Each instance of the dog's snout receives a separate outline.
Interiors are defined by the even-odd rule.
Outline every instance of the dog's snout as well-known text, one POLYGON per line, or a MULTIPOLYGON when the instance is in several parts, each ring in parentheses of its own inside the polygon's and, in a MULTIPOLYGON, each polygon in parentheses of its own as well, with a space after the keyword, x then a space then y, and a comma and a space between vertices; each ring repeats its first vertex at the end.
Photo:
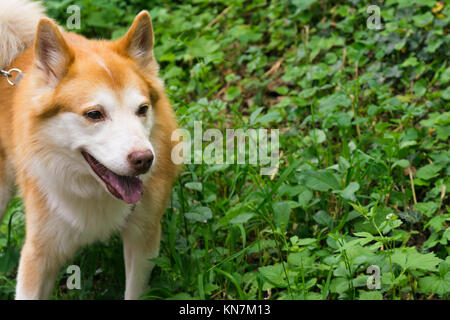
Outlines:
POLYGON ((128 155, 128 161, 130 165, 137 175, 146 173, 150 168, 154 159, 154 156, 151 150, 148 150, 144 151, 137 151, 133 152, 128 155))

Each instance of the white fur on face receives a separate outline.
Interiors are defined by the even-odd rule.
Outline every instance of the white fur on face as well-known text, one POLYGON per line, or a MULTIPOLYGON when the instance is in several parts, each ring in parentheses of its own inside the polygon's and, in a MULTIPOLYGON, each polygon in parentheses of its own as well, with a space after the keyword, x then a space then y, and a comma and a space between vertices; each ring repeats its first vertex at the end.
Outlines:
POLYGON ((131 175, 133 171, 128 162, 127 158, 129 154, 135 151, 144 151, 150 149, 154 154, 154 149, 149 139, 152 123, 150 111, 146 118, 136 116, 136 112, 142 104, 148 103, 148 98, 142 95, 139 90, 129 87, 118 94, 109 88, 100 88, 88 103, 81 108, 101 106, 105 112, 106 120, 95 123, 91 123, 79 115, 71 113, 63 113, 50 120, 51 124, 45 130, 50 139, 58 146, 75 151, 75 157, 81 157, 80 150, 85 150, 109 169, 119 175, 131 175))

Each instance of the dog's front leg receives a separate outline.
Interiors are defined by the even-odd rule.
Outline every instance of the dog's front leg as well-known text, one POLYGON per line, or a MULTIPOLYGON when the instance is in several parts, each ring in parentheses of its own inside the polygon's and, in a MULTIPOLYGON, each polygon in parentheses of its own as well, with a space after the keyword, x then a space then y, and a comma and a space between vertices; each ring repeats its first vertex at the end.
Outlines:
POLYGON ((51 247, 45 247, 35 241, 27 235, 27 239, 22 250, 17 278, 16 295, 16 300, 26 300, 49 299, 52 293, 53 288, 61 265, 51 252, 51 247))
POLYGON ((155 216, 152 220, 152 216, 141 207, 138 206, 129 218, 127 225, 121 232, 124 246, 125 267, 126 275, 126 282, 125 299, 130 300, 138 299, 144 293, 147 288, 150 277, 154 264, 150 259, 158 256, 160 239, 160 218, 155 216))
POLYGON ((63 221, 56 219, 48 209, 46 203, 41 195, 33 188, 26 188, 24 197, 26 210, 26 238, 21 253, 17 277, 16 294, 15 298, 19 300, 42 299, 48 299, 50 298, 60 269, 70 255, 76 250, 74 236, 68 229, 64 227, 63 221))

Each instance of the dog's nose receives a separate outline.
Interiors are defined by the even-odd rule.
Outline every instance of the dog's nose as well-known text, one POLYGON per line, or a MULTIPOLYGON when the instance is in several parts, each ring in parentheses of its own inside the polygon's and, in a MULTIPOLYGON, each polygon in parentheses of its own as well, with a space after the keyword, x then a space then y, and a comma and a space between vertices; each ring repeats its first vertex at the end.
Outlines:
POLYGON ((148 150, 144 151, 137 151, 133 152, 128 155, 128 161, 131 167, 135 170, 135 174, 137 175, 146 173, 150 168, 154 159, 154 156, 151 150, 148 150))

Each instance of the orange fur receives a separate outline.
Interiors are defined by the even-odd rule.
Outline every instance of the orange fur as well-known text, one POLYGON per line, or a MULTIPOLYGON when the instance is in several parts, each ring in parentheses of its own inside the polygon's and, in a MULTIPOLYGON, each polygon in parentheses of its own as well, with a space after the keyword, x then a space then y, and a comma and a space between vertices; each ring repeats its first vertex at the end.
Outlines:
MULTIPOLYGON (((127 86, 132 86, 152 101, 154 123, 151 133, 158 160, 150 175, 145 182, 144 195, 141 201, 143 208, 149 208, 131 213, 126 219, 126 223, 119 231, 132 249, 127 255, 148 254, 158 250, 160 234, 160 221, 168 202, 171 187, 179 169, 171 160, 171 150, 174 144, 171 140, 171 134, 176 128, 175 116, 158 75, 158 66, 153 57, 148 61, 140 61, 128 55, 126 50, 135 29, 139 27, 139 19, 145 19, 147 14, 141 14, 135 21, 129 32, 123 39, 116 41, 89 40, 79 35, 70 33, 62 33, 59 42, 66 50, 63 63, 54 71, 59 81, 53 89, 44 77, 32 77, 28 75, 38 73, 36 65, 36 52, 46 48, 40 48, 37 41, 12 62, 11 66, 22 70, 25 76, 18 86, 10 86, 0 78, 0 180, 6 180, 6 168, 8 163, 14 167, 16 180, 25 202, 26 212, 26 240, 22 253, 19 272, 23 274, 22 284, 25 295, 41 298, 48 298, 57 274, 62 265, 70 259, 77 247, 64 251, 53 237, 56 231, 44 232, 50 228, 59 228, 53 224, 48 197, 35 178, 30 173, 27 161, 45 150, 45 155, 41 158, 44 165, 52 165, 44 162, 54 156, 52 146, 45 145, 41 136, 42 131, 55 116, 65 113, 73 113, 82 117, 87 108, 80 107, 87 103, 87 97, 100 86, 106 86, 119 94, 127 86), (104 62, 106 69, 99 64, 98 59, 104 62)), ((57 28, 49 19, 40 22, 39 28, 57 28)), ((127 269, 131 268, 131 262, 127 262, 127 269)), ((90 125, 86 119, 86 126, 90 125)))

